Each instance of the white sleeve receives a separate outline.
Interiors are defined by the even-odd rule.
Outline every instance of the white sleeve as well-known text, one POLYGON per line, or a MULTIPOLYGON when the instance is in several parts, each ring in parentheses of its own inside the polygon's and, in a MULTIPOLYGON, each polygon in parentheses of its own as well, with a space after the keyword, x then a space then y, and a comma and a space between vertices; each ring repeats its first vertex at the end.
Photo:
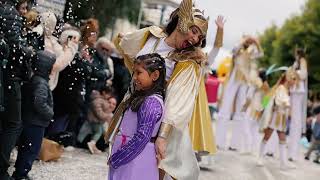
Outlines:
POLYGON ((275 100, 276 105, 280 106, 284 106, 289 107, 290 105, 290 98, 288 93, 285 87, 283 86, 279 86, 276 93, 275 100))
POLYGON ((190 64, 179 73, 170 83, 167 89, 166 97, 165 102, 165 113, 163 122, 171 125, 180 130, 184 129, 188 124, 191 119, 192 115, 199 84, 199 76, 196 72, 196 66, 199 65, 190 64))
POLYGON ((306 80, 308 76, 307 67, 306 60, 302 59, 304 60, 301 61, 300 68, 297 72, 301 80, 306 80))
POLYGON ((55 62, 53 67, 52 72, 60 72, 66 68, 71 62, 73 60, 76 53, 78 49, 78 44, 77 44, 73 42, 69 42, 68 45, 68 47, 66 47, 61 55, 56 58, 56 62, 55 62))
POLYGON ((208 55, 208 63, 210 68, 213 64, 215 60, 215 59, 217 56, 219 52, 220 48, 219 48, 213 47, 215 48, 212 48, 208 55))
POLYGON ((114 76, 114 67, 113 62, 111 58, 108 58, 107 61, 109 69, 111 74, 111 78, 110 79, 112 80, 114 76))

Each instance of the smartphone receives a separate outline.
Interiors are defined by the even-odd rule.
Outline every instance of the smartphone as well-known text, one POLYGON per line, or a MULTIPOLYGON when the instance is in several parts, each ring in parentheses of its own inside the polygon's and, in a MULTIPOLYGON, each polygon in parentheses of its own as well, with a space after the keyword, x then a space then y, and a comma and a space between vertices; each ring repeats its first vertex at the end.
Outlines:
POLYGON ((70 41, 73 39, 73 36, 68 36, 67 40, 70 41))

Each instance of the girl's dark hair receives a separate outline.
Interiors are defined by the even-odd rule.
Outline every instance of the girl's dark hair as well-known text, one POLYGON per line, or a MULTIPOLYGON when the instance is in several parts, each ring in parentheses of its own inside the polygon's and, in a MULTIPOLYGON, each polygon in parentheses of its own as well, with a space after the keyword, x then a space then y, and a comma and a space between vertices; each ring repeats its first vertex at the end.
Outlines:
POLYGON ((25 3, 29 3, 29 0, 19 0, 16 5, 16 9, 18 9, 21 5, 25 3))
POLYGON ((97 90, 101 93, 104 93, 102 92, 112 94, 114 93, 114 89, 112 87, 106 86, 101 86, 103 87, 99 87, 97 90))
POLYGON ((267 81, 268 78, 266 74, 266 70, 264 69, 260 69, 259 72, 259 76, 263 82, 267 81))
MULTIPOLYGON (((179 17, 178 14, 179 8, 176 9, 176 10, 172 12, 170 16, 170 20, 166 27, 165 28, 164 32, 169 36, 173 33, 177 26, 179 21, 179 17)), ((199 47, 204 48, 206 45, 206 37, 205 37, 202 39, 203 40, 194 46, 199 46, 201 43, 201 46, 199 47)), ((206 20, 203 16, 199 15, 196 15, 197 18, 204 20, 206 20)))
POLYGON ((143 64, 144 67, 146 71, 150 74, 158 69, 159 73, 159 77, 155 82, 154 80, 154 84, 152 88, 148 90, 132 90, 132 87, 130 90, 132 94, 129 100, 128 104, 132 111, 137 112, 141 105, 144 101, 146 97, 151 96, 149 95, 157 94, 164 98, 165 98, 166 79, 166 71, 165 60, 158 54, 156 53, 152 53, 154 54, 148 54, 137 57, 134 61, 135 64, 143 64))

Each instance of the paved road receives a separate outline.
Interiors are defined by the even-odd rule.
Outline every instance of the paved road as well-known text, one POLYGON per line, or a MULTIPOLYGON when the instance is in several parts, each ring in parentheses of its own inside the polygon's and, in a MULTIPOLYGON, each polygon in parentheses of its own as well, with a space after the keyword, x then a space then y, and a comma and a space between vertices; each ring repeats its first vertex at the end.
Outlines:
POLYGON ((289 170, 284 172, 279 170, 279 160, 276 158, 266 158, 264 167, 260 167, 256 165, 256 157, 252 155, 242 155, 236 152, 225 151, 223 152, 219 152, 216 156, 214 162, 206 171, 202 170, 200 179, 203 180, 267 180, 320 180, 320 166, 310 161, 301 160, 295 163, 296 169, 289 170))
MULTIPOLYGON (((214 158, 214 163, 208 167, 201 170, 200 180, 277 180, 319 180, 320 172, 320 165, 319 165, 303 160, 297 163, 297 169, 284 172, 279 171, 279 161, 275 158, 266 158, 266 167, 257 167, 255 163, 255 156, 241 155, 236 152, 224 151, 218 153, 214 158)), ((30 174, 35 180, 106 180, 107 174, 106 154, 96 155, 91 155, 85 150, 76 149, 71 152, 65 152, 60 161, 47 163, 41 162, 36 162, 30 174)), ((11 167, 11 172, 14 170, 11 167)))

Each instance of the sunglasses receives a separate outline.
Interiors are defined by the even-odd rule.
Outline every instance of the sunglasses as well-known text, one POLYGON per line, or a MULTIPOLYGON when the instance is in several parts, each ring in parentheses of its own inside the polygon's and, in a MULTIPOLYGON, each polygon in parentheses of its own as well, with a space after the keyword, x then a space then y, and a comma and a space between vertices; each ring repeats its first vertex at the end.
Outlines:
POLYGON ((111 52, 111 50, 107 48, 104 47, 100 48, 104 51, 109 52, 111 52))

